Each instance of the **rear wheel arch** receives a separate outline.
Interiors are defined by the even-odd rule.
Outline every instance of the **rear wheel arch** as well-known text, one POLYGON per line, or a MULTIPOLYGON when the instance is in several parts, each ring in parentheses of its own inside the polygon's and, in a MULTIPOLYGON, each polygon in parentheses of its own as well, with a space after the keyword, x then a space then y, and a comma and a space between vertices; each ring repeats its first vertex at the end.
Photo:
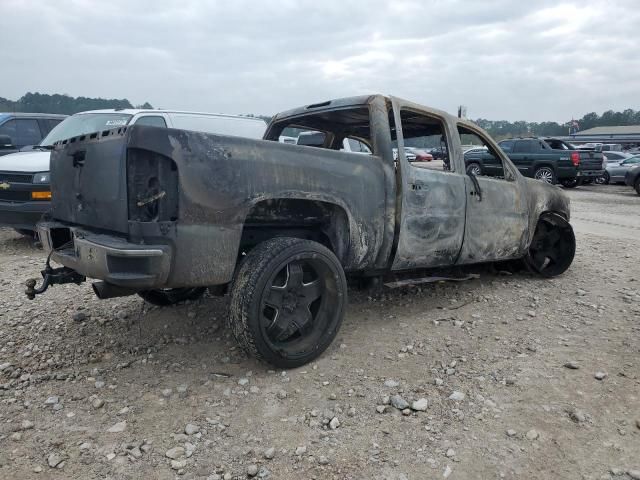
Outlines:
POLYGON ((322 200, 298 198, 271 198, 261 200, 252 205, 244 218, 240 247, 241 253, 249 251, 255 246, 271 238, 284 236, 312 240, 322 244, 331 250, 344 266, 347 262, 351 255, 351 217, 346 208, 339 204, 322 200))

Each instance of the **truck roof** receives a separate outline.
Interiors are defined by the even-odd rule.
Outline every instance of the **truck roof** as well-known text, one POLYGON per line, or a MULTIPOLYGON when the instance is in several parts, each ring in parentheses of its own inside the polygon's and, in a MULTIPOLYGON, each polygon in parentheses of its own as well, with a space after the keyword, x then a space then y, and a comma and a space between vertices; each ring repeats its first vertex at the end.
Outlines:
POLYGON ((67 117, 69 115, 61 114, 42 113, 22 112, 0 112, 0 118, 8 117, 23 118, 47 118, 62 119, 67 117))
POLYGON ((416 108, 420 110, 428 112, 444 117, 455 117, 460 123, 469 125, 478 128, 477 125, 463 118, 458 118, 453 115, 441 110, 419 104, 390 95, 376 94, 366 95, 347 97, 320 102, 299 107, 281 112, 277 114, 273 117, 272 121, 279 121, 283 119, 318 112, 337 109, 345 107, 370 104, 376 98, 382 98, 386 101, 396 100, 416 108))
POLYGON ((75 115, 82 114, 109 113, 134 115, 142 113, 150 113, 183 114, 209 116, 233 118, 239 118, 257 121, 265 123, 263 119, 257 117, 253 117, 238 115, 204 112, 199 112, 178 110, 158 109, 99 109, 97 110, 92 110, 79 112, 75 115))

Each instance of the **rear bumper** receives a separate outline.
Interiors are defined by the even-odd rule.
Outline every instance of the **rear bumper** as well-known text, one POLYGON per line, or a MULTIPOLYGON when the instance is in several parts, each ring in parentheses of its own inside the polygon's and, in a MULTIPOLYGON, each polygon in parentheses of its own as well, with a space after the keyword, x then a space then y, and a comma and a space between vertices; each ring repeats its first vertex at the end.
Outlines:
POLYGON ((50 201, 28 202, 6 202, 0 201, 0 226, 5 226, 20 229, 35 230, 37 224, 45 213, 50 209, 50 201))
POLYGON ((582 170, 577 172, 576 176, 578 177, 576 178, 596 178, 600 177, 604 174, 605 170, 582 170))
POLYGON ((111 284, 134 289, 143 289, 160 288, 164 286, 170 273, 172 254, 170 245, 143 245, 127 242, 124 238, 111 235, 100 234, 58 222, 41 222, 36 225, 44 250, 51 253, 51 259, 87 277, 103 280, 111 284))

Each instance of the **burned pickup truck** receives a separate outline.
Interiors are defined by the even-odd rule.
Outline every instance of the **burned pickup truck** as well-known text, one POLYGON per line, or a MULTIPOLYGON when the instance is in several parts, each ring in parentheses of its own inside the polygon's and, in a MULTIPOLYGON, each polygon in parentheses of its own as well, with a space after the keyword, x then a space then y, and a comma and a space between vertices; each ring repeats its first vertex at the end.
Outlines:
POLYGON ((215 293, 227 288, 230 298, 229 324, 238 342, 250 353, 279 367, 296 367, 312 360, 327 348, 339 330, 347 303, 347 277, 378 278, 393 273, 521 258, 534 272, 550 277, 563 273, 572 263, 576 242, 569 221, 569 201, 558 188, 523 177, 489 135, 471 122, 394 97, 376 95, 333 100, 276 114, 262 140, 145 126, 124 127, 69 139, 56 145, 51 156, 53 201, 49 219, 38 224, 39 235, 51 259, 64 267, 44 269, 44 285, 37 289, 31 279, 26 292, 32 298, 49 284, 99 279, 92 287, 100 298, 137 294, 154 304, 168 304, 201 296, 207 287, 215 293), (466 172, 461 144, 483 145, 501 166, 482 176, 466 172), (422 165, 406 160, 405 148, 439 145, 448 157, 422 165), (315 140, 302 145, 278 143, 279 136, 311 131, 315 140), (360 146, 357 153, 345 150, 345 139, 360 146))

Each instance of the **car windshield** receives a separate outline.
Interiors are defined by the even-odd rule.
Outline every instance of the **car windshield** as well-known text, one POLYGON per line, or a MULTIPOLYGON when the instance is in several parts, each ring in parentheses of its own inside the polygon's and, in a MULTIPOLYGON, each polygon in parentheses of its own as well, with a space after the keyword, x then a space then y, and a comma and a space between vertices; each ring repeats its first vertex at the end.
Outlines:
POLYGON ((46 146, 51 146, 56 142, 74 137, 80 135, 112 129, 126 125, 133 115, 122 113, 89 113, 85 114, 76 114, 67 118, 56 126, 50 132, 42 141, 39 145, 46 146))

